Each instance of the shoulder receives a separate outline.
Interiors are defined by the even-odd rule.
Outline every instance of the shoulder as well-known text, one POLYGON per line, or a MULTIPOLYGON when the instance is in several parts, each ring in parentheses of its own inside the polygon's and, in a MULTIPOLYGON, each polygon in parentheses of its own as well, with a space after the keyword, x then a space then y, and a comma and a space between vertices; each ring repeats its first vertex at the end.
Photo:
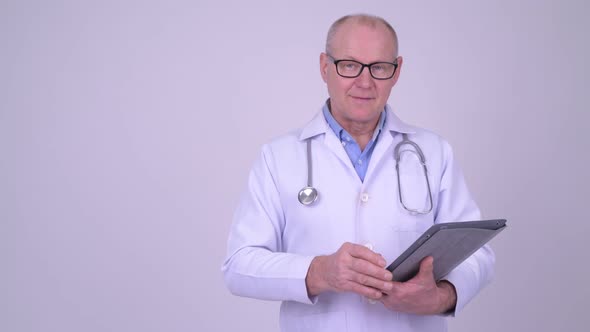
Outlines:
POLYGON ((279 136, 272 139, 268 142, 262 145, 262 152, 267 153, 277 154, 281 152, 286 152, 290 151, 297 146, 301 145, 304 141, 299 138, 303 129, 299 128, 291 131, 285 134, 279 136))
POLYGON ((285 134, 275 137, 260 147, 258 159, 271 173, 276 174, 290 171, 295 165, 302 165, 302 160, 304 160, 306 151, 305 146, 305 141, 300 138, 302 129, 295 129, 285 134))
POLYGON ((439 134, 431 130, 415 126, 408 126, 413 128, 413 133, 409 134, 410 139, 414 139, 421 142, 426 146, 432 147, 443 148, 445 149, 450 148, 449 142, 443 137, 439 134))
POLYGON ((449 142, 439 134, 431 130, 416 126, 404 123, 403 126, 409 140, 415 143, 423 153, 429 165, 435 166, 444 169, 445 165, 453 158, 453 151, 449 142))
POLYGON ((430 130, 410 124, 405 122, 394 113, 391 107, 387 104, 386 109, 387 114, 386 123, 386 129, 396 133, 407 133, 408 139, 414 142, 428 150, 435 149, 446 149, 449 145, 447 141, 440 135, 430 130))
POLYGON ((271 153, 275 155, 292 155, 297 154, 301 147, 305 145, 306 140, 312 137, 324 134, 328 131, 328 126, 322 112, 320 111, 305 125, 273 139, 262 146, 263 152, 267 153, 271 153))

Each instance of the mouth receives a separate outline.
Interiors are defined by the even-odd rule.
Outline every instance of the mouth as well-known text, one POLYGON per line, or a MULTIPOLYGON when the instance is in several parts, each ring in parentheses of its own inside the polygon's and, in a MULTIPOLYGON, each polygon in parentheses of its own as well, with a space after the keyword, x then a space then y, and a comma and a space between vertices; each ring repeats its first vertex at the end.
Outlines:
POLYGON ((353 100, 361 102, 367 102, 372 100, 375 98, 369 97, 354 96, 350 96, 353 100))

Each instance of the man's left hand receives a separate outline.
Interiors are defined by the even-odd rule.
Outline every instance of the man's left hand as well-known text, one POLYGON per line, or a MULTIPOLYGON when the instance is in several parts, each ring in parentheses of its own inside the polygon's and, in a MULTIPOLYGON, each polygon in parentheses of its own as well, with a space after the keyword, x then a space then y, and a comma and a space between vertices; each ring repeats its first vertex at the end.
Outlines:
POLYGON ((441 281, 437 284, 434 279, 433 270, 433 258, 429 256, 422 260, 418 274, 411 279, 405 282, 397 282, 393 281, 393 287, 391 291, 387 291, 380 300, 388 309, 400 312, 423 315, 439 314, 447 312, 454 309, 457 299, 456 291, 453 285, 447 281, 441 281))

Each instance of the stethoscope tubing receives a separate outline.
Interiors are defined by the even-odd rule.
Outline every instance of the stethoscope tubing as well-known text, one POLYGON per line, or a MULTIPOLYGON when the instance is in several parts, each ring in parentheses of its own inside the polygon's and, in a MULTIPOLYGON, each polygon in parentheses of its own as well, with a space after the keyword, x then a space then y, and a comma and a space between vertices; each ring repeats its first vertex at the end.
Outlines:
POLYGON ((398 192, 399 200, 404 209, 411 213, 416 214, 427 214, 431 212, 433 207, 432 195, 429 180, 428 174, 428 170, 426 164, 426 159, 421 149, 418 144, 408 139, 407 134, 403 133, 401 142, 397 144, 394 150, 394 157, 396 161, 396 172, 398 184, 398 192), (429 206, 427 210, 423 211, 418 210, 410 208, 406 206, 403 200, 401 179, 400 178, 399 166, 401 159, 401 154, 400 150, 402 146, 407 144, 410 145, 415 149, 412 152, 418 155, 421 164, 423 169, 424 175, 426 181, 428 192, 429 206))
MULTIPOLYGON (((433 208, 433 202, 431 189, 428 175, 428 171, 424 154, 418 144, 408 139, 408 135, 404 132, 402 135, 402 141, 397 144, 394 149, 394 158, 396 162, 396 172, 398 184, 398 190, 399 200, 403 208, 412 214, 427 214, 431 212, 433 208), (402 187, 399 168, 401 157, 400 148, 405 145, 409 145, 413 147, 413 150, 407 150, 416 154, 418 157, 422 166, 426 182, 428 192, 429 208, 423 211, 407 207, 403 200, 402 187)), ((311 205, 316 201, 319 195, 317 189, 313 185, 313 174, 311 138, 308 137, 306 154, 307 158, 307 186, 303 188, 299 191, 298 198, 299 202, 304 205, 311 205)))
POLYGON ((301 189, 298 194, 298 199, 301 204, 306 205, 311 205, 316 201, 318 197, 318 193, 317 189, 313 187, 313 174, 312 155, 311 138, 308 138, 306 144, 307 142, 307 186, 301 189))

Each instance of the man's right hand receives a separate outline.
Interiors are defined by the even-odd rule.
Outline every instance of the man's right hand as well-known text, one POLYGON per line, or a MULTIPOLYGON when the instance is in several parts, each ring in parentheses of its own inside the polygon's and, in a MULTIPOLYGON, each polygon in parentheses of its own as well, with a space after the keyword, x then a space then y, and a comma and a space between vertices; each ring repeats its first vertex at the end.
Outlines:
POLYGON ((315 296, 326 291, 336 291, 341 292, 350 291, 371 299, 378 300, 383 296, 383 292, 390 291, 392 286, 392 273, 385 269, 386 261, 382 256, 361 245, 349 243, 344 243, 334 254, 327 256, 317 256, 312 261, 306 277, 306 284, 309 296, 315 296))

